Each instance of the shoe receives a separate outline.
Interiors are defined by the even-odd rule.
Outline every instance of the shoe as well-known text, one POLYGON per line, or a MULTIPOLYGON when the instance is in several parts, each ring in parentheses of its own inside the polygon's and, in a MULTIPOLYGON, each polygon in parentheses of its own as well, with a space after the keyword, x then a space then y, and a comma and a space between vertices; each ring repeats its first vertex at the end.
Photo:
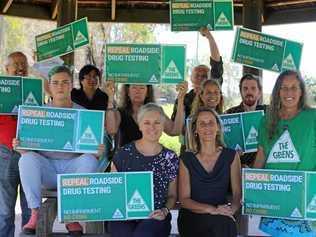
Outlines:
POLYGON ((83 233, 83 229, 81 225, 77 222, 70 222, 65 225, 67 230, 68 230, 70 236, 81 236, 83 233))
POLYGON ((35 235, 36 233, 36 228, 38 217, 38 210, 36 210, 32 209, 31 214, 31 216, 28 222, 28 223, 23 226, 22 230, 25 235, 35 235))

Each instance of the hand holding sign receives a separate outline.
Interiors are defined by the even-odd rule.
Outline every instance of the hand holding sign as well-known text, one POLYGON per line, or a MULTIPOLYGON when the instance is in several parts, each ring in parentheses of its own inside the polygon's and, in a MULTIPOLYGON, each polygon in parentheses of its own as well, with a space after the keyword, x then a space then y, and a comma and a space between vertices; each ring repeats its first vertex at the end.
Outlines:
POLYGON ((104 87, 104 91, 107 95, 108 96, 110 101, 113 101, 114 100, 115 90, 115 85, 114 81, 110 80, 108 81, 106 81, 104 87))

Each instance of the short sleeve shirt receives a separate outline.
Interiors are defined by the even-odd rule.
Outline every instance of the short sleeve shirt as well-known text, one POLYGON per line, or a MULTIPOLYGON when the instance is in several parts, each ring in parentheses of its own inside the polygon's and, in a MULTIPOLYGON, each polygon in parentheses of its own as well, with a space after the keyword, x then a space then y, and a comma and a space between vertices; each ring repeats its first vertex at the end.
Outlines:
POLYGON ((159 154, 152 156, 145 156, 138 151, 135 145, 135 141, 120 148, 114 156, 113 162, 119 172, 126 172, 149 171, 153 171, 154 197, 154 203, 155 209, 159 209, 165 206, 167 199, 169 183, 175 180, 178 174, 179 162, 177 155, 172 151, 164 147, 159 154))
POLYGON ((259 128, 259 145, 263 147, 265 157, 266 161, 265 168, 270 169, 299 170, 311 171, 316 169, 316 109, 307 109, 301 111, 293 118, 286 120, 280 120, 276 127, 276 133, 271 140, 268 138, 267 119, 264 115, 259 128))

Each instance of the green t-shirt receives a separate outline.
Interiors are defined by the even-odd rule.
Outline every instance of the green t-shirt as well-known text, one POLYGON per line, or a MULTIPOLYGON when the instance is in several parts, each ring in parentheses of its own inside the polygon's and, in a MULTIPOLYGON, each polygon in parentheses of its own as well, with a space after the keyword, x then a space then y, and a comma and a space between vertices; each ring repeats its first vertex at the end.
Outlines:
POLYGON ((259 146, 262 146, 264 151, 266 161, 265 166, 266 169, 295 170, 316 171, 316 109, 307 109, 302 111, 293 118, 286 120, 280 120, 277 125, 276 130, 277 132, 270 141, 268 137, 267 120, 266 116, 263 117, 259 130, 259 146))

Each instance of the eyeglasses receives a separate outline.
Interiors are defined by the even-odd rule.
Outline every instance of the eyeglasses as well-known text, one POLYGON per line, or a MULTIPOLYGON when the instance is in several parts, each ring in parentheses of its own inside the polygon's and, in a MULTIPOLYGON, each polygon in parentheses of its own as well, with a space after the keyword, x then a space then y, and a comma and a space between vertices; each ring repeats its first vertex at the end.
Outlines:
POLYGON ((84 74, 84 79, 89 80, 93 80, 98 81, 99 80, 99 76, 92 76, 88 74, 86 74, 85 76, 84 74))
POLYGON ((59 85, 64 86, 72 84, 71 83, 71 81, 69 80, 63 80, 61 81, 52 81, 49 83, 53 86, 57 87, 59 85))

